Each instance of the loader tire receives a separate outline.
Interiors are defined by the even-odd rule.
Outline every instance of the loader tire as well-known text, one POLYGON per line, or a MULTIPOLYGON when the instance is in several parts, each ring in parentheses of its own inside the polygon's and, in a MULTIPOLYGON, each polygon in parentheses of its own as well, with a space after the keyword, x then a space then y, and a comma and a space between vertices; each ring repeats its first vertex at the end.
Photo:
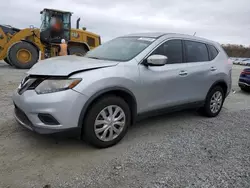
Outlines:
POLYGON ((20 41, 11 46, 9 50, 8 51, 8 59, 15 68, 22 69, 29 69, 36 63, 37 63, 39 57, 39 53, 37 49, 31 44, 27 42, 21 41, 20 41))
POLYGON ((9 62, 9 61, 7 57, 3 59, 5 60, 4 61, 11 66, 13 65, 9 62))
POLYGON ((84 56, 87 52, 88 50, 82 46, 72 46, 68 48, 69 54, 70 55, 84 56))

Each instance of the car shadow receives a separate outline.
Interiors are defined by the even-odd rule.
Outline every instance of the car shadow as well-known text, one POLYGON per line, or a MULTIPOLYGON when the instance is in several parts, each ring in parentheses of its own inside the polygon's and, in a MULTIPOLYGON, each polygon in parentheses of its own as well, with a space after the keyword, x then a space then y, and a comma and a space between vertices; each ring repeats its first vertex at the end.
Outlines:
POLYGON ((239 92, 243 94, 249 95, 250 93, 250 88, 248 91, 240 90, 239 92))
POLYGON ((13 67, 4 62, 0 62, 0 68, 3 69, 9 69, 13 68, 13 67))
POLYGON ((133 139, 134 134, 137 135, 143 134, 147 135, 150 132, 155 134, 156 136, 157 134, 161 135, 163 130, 165 133, 172 132, 176 132, 191 123, 196 123, 200 120, 205 118, 196 110, 194 109, 189 110, 183 110, 174 112, 170 112, 156 116, 148 117, 137 122, 133 125, 130 127, 128 136, 132 139, 133 139))
MULTIPOLYGON (((179 128, 175 123, 177 119, 179 123, 182 118, 187 119, 190 117, 200 119, 201 117, 196 110, 183 110, 176 112, 163 114, 151 117, 145 118, 137 122, 133 125, 129 127, 128 132, 124 138, 119 144, 112 147, 113 148, 120 147, 120 144, 129 146, 135 139, 139 139, 136 142, 140 141, 139 137, 143 135, 143 134, 147 134, 153 131, 157 133, 157 131, 161 131, 161 127, 164 126, 165 131, 172 131, 179 128)), ((96 151, 97 149, 89 145, 83 140, 82 140, 73 133, 68 132, 58 133, 50 135, 43 135, 33 132, 22 127, 22 135, 23 139, 31 139, 31 145, 35 146, 39 150, 44 149, 49 150, 47 149, 55 150, 53 149, 60 150, 65 150, 70 153, 70 152, 74 152, 85 151, 85 152, 96 151)), ((110 150, 110 148, 106 148, 106 150, 110 150)), ((185 120, 180 122, 185 123, 185 120)))
POLYGON ((0 62, 0 68, 3 69, 16 69, 14 70, 19 72, 20 70, 20 72, 30 70, 28 69, 18 69, 4 62, 0 62))

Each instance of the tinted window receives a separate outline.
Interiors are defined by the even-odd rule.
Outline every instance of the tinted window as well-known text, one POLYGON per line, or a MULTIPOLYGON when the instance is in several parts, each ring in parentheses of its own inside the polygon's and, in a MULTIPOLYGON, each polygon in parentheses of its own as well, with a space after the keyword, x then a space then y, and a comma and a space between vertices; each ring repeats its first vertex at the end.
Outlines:
POLYGON ((214 46, 210 45, 208 45, 209 50, 210 54, 210 57, 212 61, 218 54, 218 51, 217 50, 214 46))
POLYGON ((152 54, 152 55, 155 54, 160 55, 164 55, 168 57, 168 64, 178 63, 182 63, 183 62, 182 51, 182 44, 181 40, 171 40, 164 43, 155 50, 152 54))
POLYGON ((196 62, 209 61, 209 57, 206 45, 204 43, 189 41, 185 41, 186 54, 186 58, 187 62, 196 62))

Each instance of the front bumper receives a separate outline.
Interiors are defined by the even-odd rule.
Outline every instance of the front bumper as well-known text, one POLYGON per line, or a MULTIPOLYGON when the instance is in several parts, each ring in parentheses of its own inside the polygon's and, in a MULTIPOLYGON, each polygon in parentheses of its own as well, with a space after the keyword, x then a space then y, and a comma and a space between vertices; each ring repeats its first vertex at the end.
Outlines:
POLYGON ((238 86, 242 88, 250 88, 250 78, 245 76, 240 76, 239 80, 238 81, 238 86))
POLYGON ((18 123, 30 130, 42 134, 49 134, 79 128, 79 119, 81 111, 86 102, 88 97, 73 90, 69 90, 47 94, 37 95, 34 90, 27 90, 20 96, 16 91, 12 97, 15 107, 14 116, 18 123), (49 116, 53 121, 45 121, 40 114, 49 116))
MULTIPOLYGON (((51 134, 61 132, 69 130, 67 129, 63 129, 65 128, 59 129, 55 129, 48 127, 42 127, 34 126, 30 120, 28 118, 24 112, 15 105, 14 114, 14 116, 17 122, 24 127, 30 130, 40 134, 51 134)), ((73 129, 75 128, 71 128, 73 129)))
POLYGON ((244 88, 250 88, 250 84, 244 82, 240 82, 240 80, 238 83, 239 87, 244 88))

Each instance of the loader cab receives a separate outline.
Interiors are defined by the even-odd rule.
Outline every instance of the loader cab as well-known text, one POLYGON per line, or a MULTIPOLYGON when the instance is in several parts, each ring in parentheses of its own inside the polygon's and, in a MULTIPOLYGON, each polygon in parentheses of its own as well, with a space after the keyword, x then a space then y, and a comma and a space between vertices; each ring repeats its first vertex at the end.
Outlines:
POLYGON ((62 38, 63 38, 67 41, 71 40, 70 39, 71 20, 72 13, 58 10, 50 9, 44 9, 44 10, 40 12, 41 16, 41 24, 40 31, 43 32, 44 32, 52 28, 56 25, 57 27, 61 27, 61 32, 59 37, 62 38))

